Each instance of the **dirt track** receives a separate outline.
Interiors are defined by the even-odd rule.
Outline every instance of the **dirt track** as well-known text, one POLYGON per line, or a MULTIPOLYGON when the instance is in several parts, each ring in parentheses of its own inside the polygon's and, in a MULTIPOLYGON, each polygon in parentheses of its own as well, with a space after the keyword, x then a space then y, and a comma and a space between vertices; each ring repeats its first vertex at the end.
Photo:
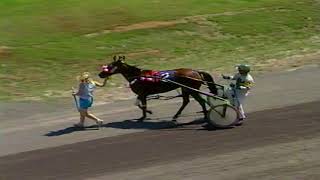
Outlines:
MULTIPOLYGON (((21 128, 13 126, 21 119, 17 118, 2 121, 1 134, 2 139, 0 143, 1 150, 0 165, 0 179, 112 179, 291 179, 320 179, 320 161, 319 115, 320 97, 318 91, 319 69, 315 68, 307 69, 295 72, 280 73, 260 80, 267 88, 257 88, 253 95, 262 94, 266 97, 258 97, 249 100, 248 108, 250 112, 247 124, 241 127, 224 130, 210 131, 204 130, 199 123, 178 128, 167 128, 170 124, 162 121, 171 119, 165 116, 174 113, 175 103, 157 106, 162 113, 156 114, 160 119, 155 118, 151 121, 140 124, 130 120, 140 114, 135 111, 128 109, 118 112, 112 112, 101 114, 106 119, 112 120, 102 130, 78 131, 62 127, 76 119, 71 118, 67 120, 62 116, 63 121, 56 118, 51 119, 42 114, 32 117, 24 117, 31 122, 23 122, 21 128), (291 84, 291 80, 305 87, 301 87, 291 84), (55 130, 58 126, 60 129, 48 133, 48 129, 55 130), (153 129, 146 132, 145 129, 153 129)), ((180 122, 189 122, 201 116, 183 116, 180 122)), ((192 105, 186 112, 194 112, 196 106, 192 105)), ((124 105, 119 104, 114 110, 124 105)))
MULTIPOLYGON (((320 112, 318 108, 320 105, 320 101, 278 109, 258 112, 250 114, 251 122, 240 128, 224 130, 212 131, 203 130, 199 125, 191 125, 184 128, 164 129, 119 136, 111 138, 104 138, 91 141, 41 150, 38 150, 0 158, 0 163, 1 169, 0 173, 3 179, 80 179, 100 175, 106 175, 118 172, 125 172, 132 171, 139 168, 146 168, 157 165, 168 164, 183 160, 187 162, 200 157, 204 157, 204 162, 207 166, 201 165, 205 169, 215 168, 214 157, 223 154, 226 158, 218 160, 222 162, 234 157, 227 156, 228 154, 255 148, 282 143, 293 142, 305 139, 317 138, 320 131, 320 112)), ((285 163, 286 171, 295 174, 296 168, 300 171, 312 165, 303 161, 312 161, 309 159, 301 159, 291 165, 290 162, 285 163)), ((146 179, 160 179, 166 177, 170 178, 169 174, 159 171, 155 174, 143 178, 146 179), (157 175, 159 172, 161 176, 157 175)), ((261 174, 265 171, 273 173, 280 169, 273 169, 277 166, 277 162, 271 167, 257 172, 261 174)), ((313 168, 320 170, 320 163, 313 160, 313 168)), ((262 156, 255 156, 256 160, 263 159, 268 163, 268 158, 262 156)), ((308 144, 299 153, 309 153, 308 144)), ((230 171, 230 168, 238 168, 225 164, 226 171, 230 171)), ((278 151, 281 153, 281 149, 277 149, 269 148, 269 151, 278 151)), ((120 178, 113 178, 111 174, 109 179, 118 179, 120 178)), ((315 177, 320 178, 320 174, 316 174, 315 177)), ((192 177, 197 178, 195 174, 191 174, 192 177)), ((316 139, 317 146, 320 139, 316 139)), ((304 174, 307 177, 313 174, 304 174)), ((298 157, 290 157, 294 160, 298 157)), ((271 153, 266 151, 266 155, 271 153)), ((238 161, 240 166, 242 161, 238 161)), ((192 168, 192 163, 188 165, 192 168)), ((246 178, 242 176, 238 178, 246 178)))

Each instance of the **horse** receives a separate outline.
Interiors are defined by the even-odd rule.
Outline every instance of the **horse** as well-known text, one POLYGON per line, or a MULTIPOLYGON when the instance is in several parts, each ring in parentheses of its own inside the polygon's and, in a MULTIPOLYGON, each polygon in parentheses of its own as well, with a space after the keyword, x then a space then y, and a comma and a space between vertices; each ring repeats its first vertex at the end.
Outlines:
POLYGON ((152 114, 152 111, 147 109, 147 96, 155 94, 164 93, 181 87, 181 95, 183 99, 183 103, 179 109, 173 117, 172 121, 177 123, 177 119, 181 114, 183 110, 187 105, 190 102, 189 97, 190 95, 199 103, 202 108, 205 120, 207 117, 206 101, 200 96, 199 92, 193 91, 188 88, 179 86, 175 83, 171 83, 166 81, 165 79, 168 79, 194 89, 199 90, 202 84, 207 84, 208 87, 211 93, 217 94, 217 90, 218 91, 213 78, 209 73, 202 71, 195 70, 187 68, 181 68, 177 69, 156 71, 154 70, 144 70, 137 67, 128 64, 124 61, 125 57, 120 55, 117 59, 115 55, 114 61, 107 65, 102 65, 102 71, 97 75, 101 78, 106 78, 114 74, 122 74, 124 78, 128 81, 131 89, 137 96, 137 100, 139 100, 142 105, 137 105, 142 111, 142 117, 136 119, 141 122, 147 118, 147 113, 152 114))

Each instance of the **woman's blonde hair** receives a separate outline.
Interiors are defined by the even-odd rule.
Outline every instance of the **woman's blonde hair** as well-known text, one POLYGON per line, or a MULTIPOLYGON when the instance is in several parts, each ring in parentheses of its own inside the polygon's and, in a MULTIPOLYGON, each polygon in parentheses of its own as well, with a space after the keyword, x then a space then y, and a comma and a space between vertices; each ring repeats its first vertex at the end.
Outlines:
POLYGON ((83 72, 81 75, 77 76, 77 80, 81 82, 86 82, 84 81, 88 82, 93 83, 93 80, 91 78, 91 74, 88 72, 83 72))

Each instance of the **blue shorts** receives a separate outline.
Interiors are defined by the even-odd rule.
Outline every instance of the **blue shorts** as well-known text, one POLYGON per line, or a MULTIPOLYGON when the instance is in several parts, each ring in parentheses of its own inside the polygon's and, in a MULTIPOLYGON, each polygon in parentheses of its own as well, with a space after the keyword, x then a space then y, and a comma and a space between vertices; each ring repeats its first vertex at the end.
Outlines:
POLYGON ((80 109, 87 109, 92 106, 93 102, 93 98, 86 99, 80 98, 79 97, 79 101, 80 109))

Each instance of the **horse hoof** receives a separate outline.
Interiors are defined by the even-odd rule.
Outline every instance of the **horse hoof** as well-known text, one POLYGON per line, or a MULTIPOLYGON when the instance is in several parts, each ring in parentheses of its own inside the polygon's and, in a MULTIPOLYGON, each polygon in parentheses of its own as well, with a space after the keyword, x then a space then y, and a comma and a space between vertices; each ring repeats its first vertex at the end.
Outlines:
POLYGON ((176 125, 178 125, 178 121, 175 119, 174 119, 170 121, 176 125))
POLYGON ((145 117, 140 117, 142 118, 138 118, 137 120, 138 122, 142 122, 147 118, 145 117))
POLYGON ((174 119, 170 121, 172 122, 172 123, 174 127, 180 126, 179 125, 176 119, 174 119))
POLYGON ((177 118, 178 120, 178 115, 175 115, 175 117, 174 115, 172 119, 176 121, 177 118))

